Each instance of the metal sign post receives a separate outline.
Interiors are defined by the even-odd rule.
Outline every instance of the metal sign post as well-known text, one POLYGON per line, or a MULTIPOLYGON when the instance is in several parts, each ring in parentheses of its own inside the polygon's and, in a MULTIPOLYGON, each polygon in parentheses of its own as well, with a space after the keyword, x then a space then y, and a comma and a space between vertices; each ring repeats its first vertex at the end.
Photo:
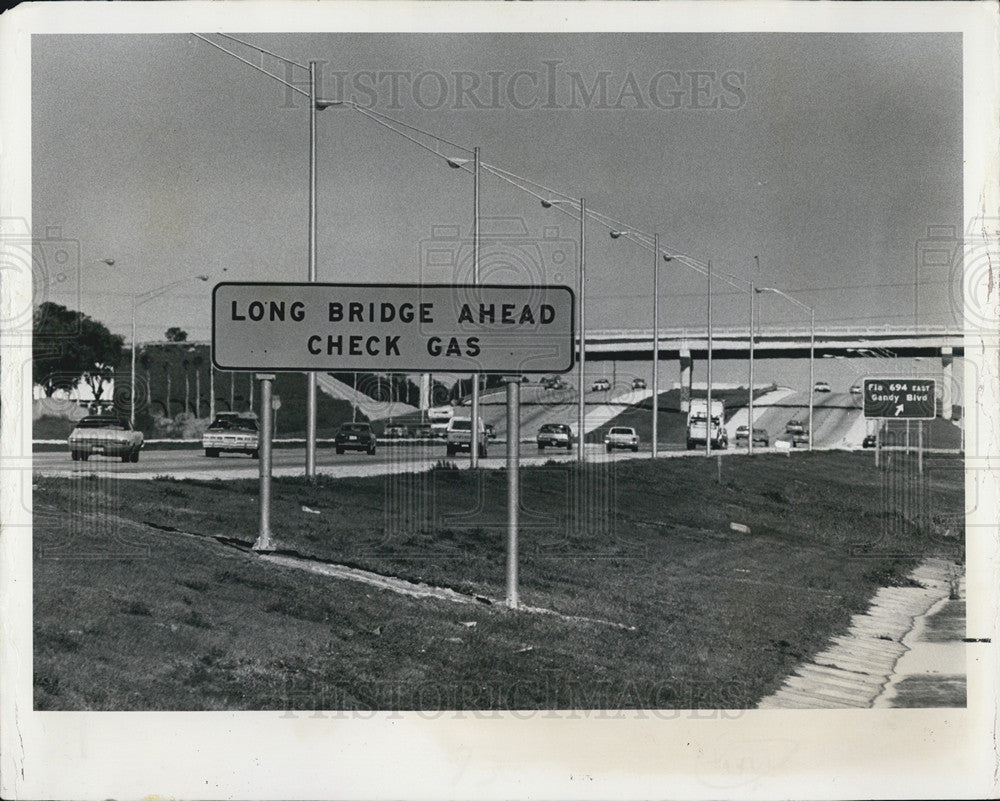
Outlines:
POLYGON ((259 472, 260 480, 259 503, 259 534, 252 550, 268 552, 275 550, 270 525, 272 454, 271 448, 272 440, 272 383, 275 378, 274 374, 257 374, 256 378, 261 382, 261 425, 259 449, 259 472))
POLYGON ((520 393, 520 376, 509 378, 507 385, 507 441, 508 517, 507 553, 506 576, 506 603, 509 608, 514 609, 518 607, 518 530, 519 496, 520 393))

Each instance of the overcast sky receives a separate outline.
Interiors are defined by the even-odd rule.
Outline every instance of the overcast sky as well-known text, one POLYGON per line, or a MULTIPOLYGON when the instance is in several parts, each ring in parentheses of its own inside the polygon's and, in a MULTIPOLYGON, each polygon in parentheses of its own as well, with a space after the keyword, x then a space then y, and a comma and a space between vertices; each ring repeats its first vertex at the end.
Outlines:
MULTIPOLYGON (((323 95, 350 100, 466 147, 480 146, 483 161, 574 197, 585 197, 589 208, 661 236, 661 245, 743 278, 759 255, 758 284, 777 286, 816 308, 817 325, 909 324, 913 320, 915 263, 929 226, 962 226, 962 60, 960 35, 840 34, 408 34, 233 34, 301 63, 320 59, 323 95)), ((33 221, 36 234, 51 225, 79 244, 85 310, 121 333, 128 332, 129 298, 179 277, 207 272, 214 280, 305 280, 307 276, 308 114, 305 98, 191 35, 33 36, 33 221)), ((465 254, 472 221, 472 177, 347 106, 318 112, 318 274, 322 281, 381 282, 454 281, 447 253, 465 254)), ((541 278, 575 286, 578 224, 484 171, 481 188, 484 225, 483 279, 517 283, 541 278), (502 254, 487 235, 502 231, 502 254)), ((587 327, 649 327, 652 261, 647 252, 591 220, 587 229, 587 327)), ((179 325, 201 340, 210 336, 209 286, 192 282, 141 308, 139 339, 160 339, 168 326, 179 325)), ((704 279, 672 261, 661 272, 662 325, 704 325, 704 279)), ((920 322, 942 325, 953 321, 949 266, 920 268, 920 322)), ((719 284, 717 325, 746 325, 746 298, 719 284)), ((773 297, 764 304, 764 324, 796 323, 797 309, 773 297)), ((57 280, 49 265, 50 299, 76 306, 57 280)), ((216 38, 242 56, 255 59, 250 49, 216 38)), ((267 56, 263 66, 286 75, 280 62, 267 56)), ((444 155, 465 155, 443 144, 444 155)))

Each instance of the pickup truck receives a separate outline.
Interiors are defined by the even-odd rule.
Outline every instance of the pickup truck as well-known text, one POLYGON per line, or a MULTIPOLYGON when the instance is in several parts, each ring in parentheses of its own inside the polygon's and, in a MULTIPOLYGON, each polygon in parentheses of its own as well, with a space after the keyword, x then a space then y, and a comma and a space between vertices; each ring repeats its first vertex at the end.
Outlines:
POLYGON ((72 460, 86 460, 92 455, 120 457, 122 462, 138 462, 140 450, 143 444, 143 434, 133 429, 127 419, 109 416, 86 416, 79 421, 69 436, 68 443, 72 460))
POLYGON ((221 452, 232 452, 249 454, 254 459, 259 458, 259 433, 256 414, 219 413, 202 436, 202 445, 206 457, 218 457, 221 452))

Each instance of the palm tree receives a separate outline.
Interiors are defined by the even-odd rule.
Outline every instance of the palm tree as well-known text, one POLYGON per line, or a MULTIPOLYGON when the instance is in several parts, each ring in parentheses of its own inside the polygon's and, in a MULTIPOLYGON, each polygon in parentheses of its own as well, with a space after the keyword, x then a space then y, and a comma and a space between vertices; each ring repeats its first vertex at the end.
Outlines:
POLYGON ((230 388, 229 411, 235 411, 235 372, 230 372, 230 388))
POLYGON ((189 358, 186 356, 182 358, 182 365, 184 372, 185 393, 184 406, 184 411, 186 414, 189 410, 190 379, 189 372, 190 362, 189 358))
POLYGON ((170 363, 168 358, 164 363, 163 366, 166 378, 166 394, 165 413, 167 418, 171 418, 171 384, 170 363))
POLYGON ((151 356, 145 348, 137 354, 139 362, 143 368, 146 388, 146 409, 151 411, 152 406, 151 379, 150 370, 152 362, 151 356))
POLYGON ((200 387, 200 373, 204 358, 200 353, 196 353, 191 360, 195 370, 196 393, 195 408, 195 417, 198 418, 200 417, 201 392, 200 387))

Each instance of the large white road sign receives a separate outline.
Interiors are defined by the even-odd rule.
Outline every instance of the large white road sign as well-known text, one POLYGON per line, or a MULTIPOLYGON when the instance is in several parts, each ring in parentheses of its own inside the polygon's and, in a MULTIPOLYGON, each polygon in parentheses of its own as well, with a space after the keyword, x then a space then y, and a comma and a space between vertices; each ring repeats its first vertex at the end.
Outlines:
POLYGON ((864 417, 871 419, 934 419, 936 410, 935 396, 936 382, 932 379, 904 378, 889 377, 891 378, 869 378, 864 380, 864 417))
POLYGON ((219 283, 213 290, 213 361, 219 369, 233 370, 300 371, 372 371, 480 373, 556 373, 570 371, 574 362, 574 300, 572 290, 565 286, 445 285, 279 283, 219 283))

